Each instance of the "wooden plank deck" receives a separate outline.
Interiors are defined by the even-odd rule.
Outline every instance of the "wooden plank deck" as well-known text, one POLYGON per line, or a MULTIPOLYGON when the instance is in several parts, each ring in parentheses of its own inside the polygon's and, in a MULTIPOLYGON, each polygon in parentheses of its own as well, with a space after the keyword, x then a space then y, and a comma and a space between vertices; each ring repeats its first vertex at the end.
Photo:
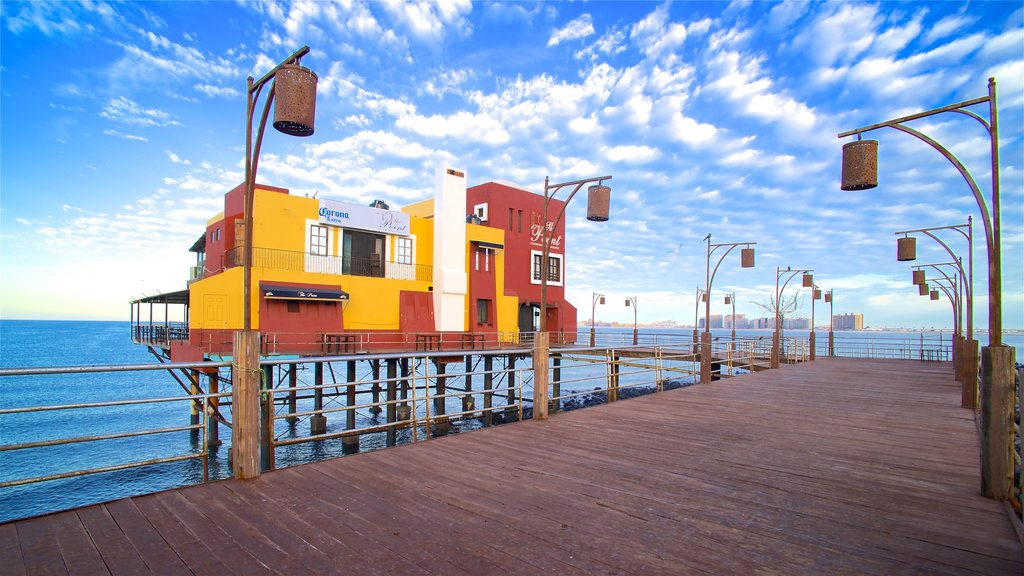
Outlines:
POLYGON ((139 574, 543 574, 1022 574, 1024 553, 1002 504, 979 496, 978 443, 972 412, 959 408, 960 393, 946 363, 831 358, 557 415, 544 422, 527 422, 272 472, 250 482, 220 481, 0 525, 0 565, 4 574, 139 574))

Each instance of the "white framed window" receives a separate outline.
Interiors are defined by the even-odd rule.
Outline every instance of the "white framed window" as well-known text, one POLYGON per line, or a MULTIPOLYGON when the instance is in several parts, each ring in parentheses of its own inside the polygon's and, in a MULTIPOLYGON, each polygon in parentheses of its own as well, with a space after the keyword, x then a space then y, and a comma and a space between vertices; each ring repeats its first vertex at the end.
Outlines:
POLYGON ((396 262, 400 264, 413 264, 413 239, 410 237, 398 237, 395 239, 396 245, 396 262))
POLYGON ((474 252, 474 269, 478 271, 490 272, 490 266, 491 254, 493 253, 493 249, 485 247, 478 246, 474 252))
POLYGON ((328 227, 315 224, 310 226, 309 247, 309 254, 319 256, 325 256, 329 255, 329 231, 328 227))
POLYGON ((481 222, 486 222, 488 219, 488 203, 482 203, 474 205, 474 214, 479 218, 481 222))
POLYGON ((531 284, 541 284, 541 273, 546 270, 547 274, 547 285, 563 286, 563 255, 559 254, 549 254, 548 257, 547 267, 542 264, 543 253, 534 249, 531 253, 531 284))

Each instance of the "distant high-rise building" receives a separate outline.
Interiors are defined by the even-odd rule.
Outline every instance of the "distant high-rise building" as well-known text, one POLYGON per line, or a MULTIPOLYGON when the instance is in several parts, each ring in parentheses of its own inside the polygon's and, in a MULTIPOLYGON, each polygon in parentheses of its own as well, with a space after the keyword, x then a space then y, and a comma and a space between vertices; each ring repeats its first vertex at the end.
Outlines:
POLYGON ((842 315, 833 315, 833 329, 837 331, 844 330, 862 330, 864 327, 864 323, 863 314, 842 314, 842 315))

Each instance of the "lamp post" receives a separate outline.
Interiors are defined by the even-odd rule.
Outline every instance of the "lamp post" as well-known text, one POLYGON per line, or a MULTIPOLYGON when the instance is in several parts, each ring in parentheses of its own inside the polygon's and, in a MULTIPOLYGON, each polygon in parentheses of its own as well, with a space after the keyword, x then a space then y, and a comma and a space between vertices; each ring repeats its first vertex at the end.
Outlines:
POLYGON ((632 306, 634 313, 633 343, 635 347, 638 343, 637 315, 637 296, 629 297, 625 300, 625 306, 628 307, 632 306))
POLYGON ((724 302, 727 305, 731 304, 732 308, 731 327, 731 348, 735 348, 736 340, 736 331, 735 327, 736 317, 736 297, 735 292, 725 295, 724 302))
POLYGON ((702 289, 698 287, 696 288, 695 305, 695 318, 692 339, 692 353, 696 355, 699 351, 699 339, 698 318, 700 303, 707 301, 707 293, 702 289))
POLYGON ((828 356, 831 357, 835 356, 834 349, 834 334, 833 329, 834 315, 834 311, 833 307, 834 303, 834 289, 829 289, 824 296, 824 301, 830 305, 830 316, 828 342, 828 356))
POLYGON ((277 96, 273 126, 281 132, 295 136, 313 135, 317 76, 312 71, 299 65, 300 59, 310 51, 307 45, 289 56, 257 81, 250 75, 247 80, 245 184, 243 204, 242 295, 243 329, 234 333, 232 354, 234 361, 232 392, 233 412, 233 476, 238 479, 247 479, 259 476, 262 464, 266 467, 271 461, 272 407, 268 399, 263 399, 261 416, 260 366, 259 362, 260 332, 252 330, 252 284, 251 275, 253 248, 253 211, 256 175, 261 145, 271 104, 277 96), (254 140, 253 125, 256 103, 265 85, 272 80, 270 87, 254 140))
POLYGON ((809 269, 803 269, 793 270, 790 266, 783 270, 777 266, 776 271, 775 312, 775 325, 773 335, 773 344, 772 353, 770 361, 770 368, 779 368, 782 351, 781 346, 782 313, 781 298, 784 291, 789 282, 798 274, 802 274, 802 287, 811 287, 814 285, 813 280, 813 270, 809 269), (787 280, 780 285, 781 277, 788 274, 787 280))
POLYGON ((943 156, 957 169, 971 189, 980 211, 986 236, 989 284, 989 345, 982 349, 981 416, 982 451, 981 490, 984 495, 999 499, 1008 499, 1011 494, 1013 479, 1013 440, 1014 348, 1002 344, 1000 205, 998 114, 995 78, 988 78, 988 95, 841 133, 838 138, 857 135, 858 141, 843 145, 843 168, 841 190, 862 190, 878 186, 877 169, 878 140, 860 140, 862 133, 885 127, 890 127, 915 137, 929 145, 943 156), (991 165, 991 217, 978 184, 961 162, 946 148, 930 137, 903 123, 947 112, 960 113, 978 121, 988 134, 991 165), (968 108, 982 104, 988 104, 988 119, 968 108))
MULTIPOLYGON (((953 309, 953 339, 956 344, 962 340, 962 326, 964 322, 964 298, 961 293, 963 283, 958 274, 959 262, 943 262, 945 263, 926 264, 913 266, 912 280, 915 285, 927 285, 936 284, 948 296, 953 309), (929 279, 925 278, 926 268, 930 268, 939 274, 939 278, 929 279), (947 273, 947 269, 951 269, 951 273, 947 273)), ((954 345, 954 365, 959 368, 964 359, 959 354, 954 345)), ((934 300, 938 299, 937 295, 933 289, 928 295, 934 300)), ((960 379, 961 369, 955 369, 956 379, 960 379)))
POLYGON ((541 294, 539 331, 534 341, 534 419, 546 419, 548 415, 548 384, 547 363, 549 347, 549 334, 547 330, 547 289, 549 276, 551 237, 564 216, 567 207, 576 194, 585 184, 597 182, 588 188, 588 196, 587 219, 591 221, 607 221, 609 217, 610 196, 611 188, 602 184, 606 180, 611 180, 613 176, 605 176, 562 183, 551 184, 547 175, 544 182, 543 221, 541 239, 542 247, 541 276, 541 294), (549 223, 549 206, 551 201, 560 190, 567 187, 573 188, 564 201, 554 221, 549 223))
POLYGON ((595 320, 596 304, 605 304, 605 295, 594 292, 592 292, 592 309, 591 322, 590 339, 589 344, 591 348, 596 346, 595 320))
POLYGON ((822 291, 817 285, 812 285, 812 293, 811 304, 812 312, 809 336, 810 360, 813 361, 816 359, 816 344, 815 321, 815 300, 821 299, 822 291))
POLYGON ((741 267, 746 268, 755 267, 755 252, 753 247, 757 242, 747 242, 712 244, 710 232, 704 239, 707 245, 706 258, 706 281, 704 293, 705 311, 705 322, 704 333, 701 339, 701 383, 710 383, 712 375, 711 356, 710 309, 711 290, 715 274, 727 255, 738 246, 745 246, 741 250, 741 267), (714 268, 710 268, 711 256, 720 249, 724 249, 714 268))
POLYGON ((968 222, 964 224, 900 231, 894 234, 904 236, 897 239, 897 259, 901 261, 911 261, 916 259, 916 239, 909 234, 923 233, 941 245, 953 260, 960 278, 958 293, 962 293, 966 319, 966 339, 962 333, 956 336, 953 350, 956 379, 962 383, 962 407, 976 409, 978 397, 978 343, 973 337, 973 228, 972 217, 968 216, 968 222), (963 268, 962 260, 935 232, 944 230, 955 230, 968 241, 968 269, 966 273, 963 268))

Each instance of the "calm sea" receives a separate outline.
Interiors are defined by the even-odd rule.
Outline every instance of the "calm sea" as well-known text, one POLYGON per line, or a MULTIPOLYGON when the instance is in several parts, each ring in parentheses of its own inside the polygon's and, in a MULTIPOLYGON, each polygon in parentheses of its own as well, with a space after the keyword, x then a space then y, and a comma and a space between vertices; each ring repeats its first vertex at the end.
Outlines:
MULTIPOLYGON (((156 360, 144 347, 131 343, 128 322, 44 321, 0 320, 0 368, 137 364, 155 365, 156 360)), ((201 461, 197 459, 0 489, 0 522, 197 483, 202 479, 201 461)), ((150 398, 180 398, 184 391, 164 370, 51 376, 4 377, 0 382, 0 408, 9 408, 150 398)), ((0 444, 7 444, 181 426, 189 424, 188 403, 178 402, 77 410, 0 415, 0 444)), ((0 481, 57 474, 69 471, 193 453, 198 448, 188 431, 70 445, 0 452, 0 481)), ((301 444, 277 453, 279 467, 342 455, 340 440, 301 444)), ((222 447, 211 449, 210 478, 215 479, 231 476, 225 459, 231 431, 221 428, 222 447)), ((916 333, 838 332, 839 339, 920 338, 916 333)), ((1015 346, 1020 360, 1024 336, 1017 333, 1004 336, 1007 343, 1015 346)), ((362 450, 377 448, 382 440, 366 437, 362 450)), ((599 334, 631 334, 631 330, 600 328, 599 334)), ((640 332, 686 334, 690 331, 660 329, 640 332)), ((925 333, 928 340, 949 339, 949 334, 925 333)), ((740 331, 744 335, 767 335, 771 332, 740 331)), ((789 331, 786 336, 806 336, 806 331, 789 331)), ((586 342, 588 330, 582 329, 580 342, 586 342)), ((828 337, 819 331, 819 343, 828 337)))

